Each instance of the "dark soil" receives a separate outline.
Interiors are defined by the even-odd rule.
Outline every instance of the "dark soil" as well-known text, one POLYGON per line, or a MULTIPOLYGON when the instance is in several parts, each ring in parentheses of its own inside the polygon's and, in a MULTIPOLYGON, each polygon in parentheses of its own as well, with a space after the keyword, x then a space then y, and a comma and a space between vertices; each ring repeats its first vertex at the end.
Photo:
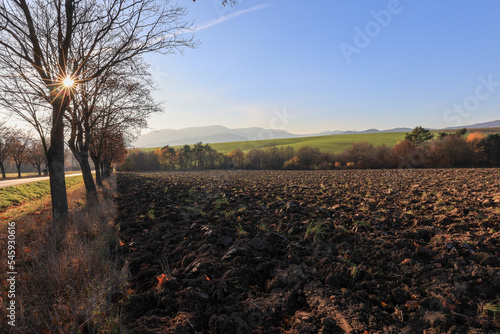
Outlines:
POLYGON ((500 169, 477 169, 470 170, 266 171, 233 171, 177 172, 146 174, 120 174, 118 178, 118 216, 123 252, 128 258, 131 277, 130 293, 125 311, 126 326, 134 333, 426 333, 494 333, 500 330, 500 302, 500 169))

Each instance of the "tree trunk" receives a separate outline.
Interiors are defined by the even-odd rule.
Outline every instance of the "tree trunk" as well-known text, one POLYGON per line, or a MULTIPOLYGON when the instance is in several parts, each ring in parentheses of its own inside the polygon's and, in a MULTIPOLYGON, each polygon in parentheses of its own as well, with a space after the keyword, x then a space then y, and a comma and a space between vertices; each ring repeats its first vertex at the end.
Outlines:
POLYGON ((104 174, 104 179, 108 179, 111 175, 111 163, 107 161, 103 163, 104 169, 103 176, 104 174))
MULTIPOLYGON (((74 118, 71 123, 71 130, 70 137, 68 141, 68 145, 73 154, 74 158, 78 161, 82 174, 86 190, 87 203, 91 205, 98 202, 97 190, 94 181, 91 168, 89 162, 89 148, 90 130, 86 132, 76 118, 74 118)), ((81 114, 89 114, 83 112, 81 114)))
POLYGON ((86 194, 88 204, 93 204, 98 202, 97 190, 93 177, 91 168, 89 163, 88 158, 85 158, 80 161, 79 162, 81 169, 86 190, 86 194))
POLYGON ((103 181, 104 180, 106 179, 105 169, 104 168, 104 164, 101 160, 100 162, 101 177, 103 181))
POLYGON ((17 164, 16 162, 16 166, 18 174, 18 178, 21 178, 21 164, 17 164))
POLYGON ((111 176, 112 170, 111 163, 109 162, 106 164, 107 178, 110 178, 111 176))
POLYGON ((108 178, 108 174, 106 166, 106 163, 104 162, 102 162, 102 174, 103 180, 109 179, 108 178))
POLYGON ((53 124, 51 134, 50 146, 47 155, 49 171, 53 218, 56 220, 66 220, 68 213, 68 206, 66 189, 64 167, 64 135, 63 112, 62 107, 58 102, 53 105, 53 111, 52 115, 53 119, 53 124))
POLYGON ((6 179, 6 175, 4 166, 3 162, 0 162, 0 167, 2 174, 2 179, 6 179))
POLYGON ((88 150, 86 153, 84 150, 78 151, 75 146, 70 144, 70 148, 75 158, 78 162, 80 166, 86 190, 87 203, 92 205, 98 202, 97 189, 93 177, 91 168, 88 159, 88 150))
POLYGON ((39 166, 41 165, 37 166, 38 175, 41 176, 41 166, 39 166))
POLYGON ((98 186, 102 186, 102 179, 100 165, 101 165, 100 160, 100 159, 92 155, 92 157, 91 155, 95 167, 96 177, 96 183, 98 186))

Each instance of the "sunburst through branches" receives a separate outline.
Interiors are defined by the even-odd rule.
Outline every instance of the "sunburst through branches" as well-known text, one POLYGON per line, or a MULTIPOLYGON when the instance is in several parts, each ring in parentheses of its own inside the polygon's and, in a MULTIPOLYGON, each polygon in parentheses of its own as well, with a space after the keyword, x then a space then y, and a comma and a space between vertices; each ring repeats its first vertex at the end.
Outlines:
POLYGON ((73 88, 75 82, 74 81, 70 76, 67 76, 63 81, 63 86, 67 89, 73 88))
POLYGON ((76 79, 72 76, 68 74, 69 75, 61 76, 59 77, 56 84, 55 84, 51 93, 51 103, 62 100, 65 98, 71 99, 72 95, 74 95, 78 83, 76 79))

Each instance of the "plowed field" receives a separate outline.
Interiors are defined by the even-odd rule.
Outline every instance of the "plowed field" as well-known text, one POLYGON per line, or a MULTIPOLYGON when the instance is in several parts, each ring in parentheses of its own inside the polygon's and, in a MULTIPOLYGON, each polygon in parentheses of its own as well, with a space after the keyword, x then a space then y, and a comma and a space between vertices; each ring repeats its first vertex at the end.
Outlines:
POLYGON ((127 325, 133 333, 492 333, 500 331, 500 169, 469 170, 245 171, 172 172, 147 174, 121 173, 118 178, 118 216, 123 254, 128 259, 131 277, 130 294, 125 311, 127 325))

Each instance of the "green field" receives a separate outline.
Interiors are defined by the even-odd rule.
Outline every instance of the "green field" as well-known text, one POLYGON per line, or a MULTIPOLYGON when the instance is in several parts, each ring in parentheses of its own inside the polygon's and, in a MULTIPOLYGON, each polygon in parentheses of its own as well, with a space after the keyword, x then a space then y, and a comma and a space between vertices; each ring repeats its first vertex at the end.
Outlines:
MULTIPOLYGON (((212 148, 222 153, 228 153, 235 149, 239 148, 246 152, 255 148, 262 148, 271 145, 280 147, 283 146, 290 146, 297 150, 304 146, 309 146, 317 148, 324 152, 340 153, 349 148, 356 142, 367 142, 371 143, 375 146, 379 146, 383 144, 392 147, 405 138, 405 132, 384 132, 382 133, 360 134, 337 135, 319 136, 295 138, 267 140, 231 142, 223 143, 209 143, 212 148)), ((500 128, 491 128, 487 129, 475 129, 470 132, 482 132, 485 134, 496 133, 500 133, 500 128)), ((146 148, 142 150, 149 151, 156 150, 154 148, 146 148)), ((440 130, 432 131, 437 134, 440 130)), ((175 149, 182 146, 174 146, 175 149)))
POLYGON ((345 150, 350 148, 355 142, 369 142, 376 146, 384 144, 392 147, 399 141, 404 139, 405 133, 377 133, 373 134, 361 134, 339 135, 320 136, 296 138, 268 140, 240 142, 218 143, 209 145, 219 152, 227 153, 237 148, 241 148, 244 152, 254 148, 262 148, 269 145, 278 146, 290 146, 297 150, 304 146, 309 146, 317 148, 325 152, 340 153, 345 150))
MULTIPOLYGON (((306 146, 316 147, 325 152, 339 153, 351 147, 354 142, 369 142, 377 146, 384 144, 392 147, 399 141, 404 139, 405 133, 386 133, 364 134, 338 135, 318 136, 268 140, 246 141, 219 143, 209 143, 212 148, 222 153, 228 153, 235 149, 239 148, 246 152, 255 148, 262 148, 270 145, 279 147, 284 146, 290 146, 296 149, 306 146)), ((157 148, 144 148, 143 151, 152 151, 157 148)), ((178 148, 182 146, 172 146, 178 148)))

